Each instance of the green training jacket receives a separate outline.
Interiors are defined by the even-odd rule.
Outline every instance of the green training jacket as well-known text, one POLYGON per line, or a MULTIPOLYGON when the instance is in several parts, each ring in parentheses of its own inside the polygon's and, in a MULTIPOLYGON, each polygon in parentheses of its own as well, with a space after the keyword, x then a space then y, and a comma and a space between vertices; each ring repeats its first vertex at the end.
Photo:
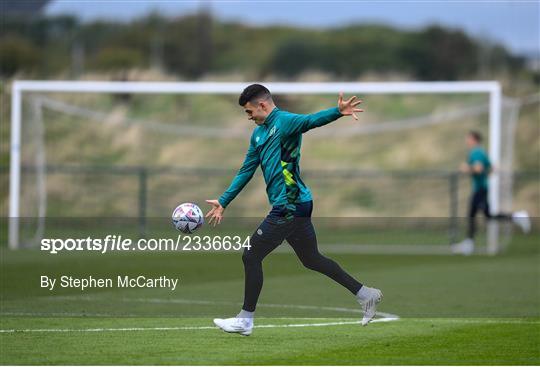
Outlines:
POLYGON ((294 212, 296 204, 312 200, 311 192, 300 177, 300 153, 302 138, 302 134, 314 128, 328 124, 342 116, 337 107, 306 115, 295 114, 281 110, 276 107, 268 116, 263 124, 255 128, 250 139, 250 144, 244 162, 230 186, 220 197, 218 201, 225 208, 232 201, 251 179, 260 164, 266 184, 266 190, 270 204, 274 206, 279 205, 285 205, 289 212, 294 212))

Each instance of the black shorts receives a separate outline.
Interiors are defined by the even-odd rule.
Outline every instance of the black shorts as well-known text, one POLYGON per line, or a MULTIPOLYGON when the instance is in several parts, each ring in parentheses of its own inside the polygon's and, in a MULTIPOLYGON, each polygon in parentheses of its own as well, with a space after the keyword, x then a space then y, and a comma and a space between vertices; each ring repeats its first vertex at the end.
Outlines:
POLYGON ((313 201, 296 204, 296 209, 293 214, 292 218, 288 215, 289 211, 285 205, 273 206, 269 213, 256 230, 252 237, 252 241, 255 241, 255 247, 260 242, 262 247, 270 249, 278 246, 286 239, 294 234, 303 236, 309 238, 315 237, 315 233, 311 221, 311 217, 313 209, 313 201))
MULTIPOLYGON (((313 202, 311 201, 296 204, 296 209, 292 215, 296 218, 307 218, 311 217, 313 209, 313 202)), ((280 205, 276 206, 273 206, 267 217, 268 218, 276 219, 280 219, 285 218, 287 213, 287 209, 285 205, 280 205)))

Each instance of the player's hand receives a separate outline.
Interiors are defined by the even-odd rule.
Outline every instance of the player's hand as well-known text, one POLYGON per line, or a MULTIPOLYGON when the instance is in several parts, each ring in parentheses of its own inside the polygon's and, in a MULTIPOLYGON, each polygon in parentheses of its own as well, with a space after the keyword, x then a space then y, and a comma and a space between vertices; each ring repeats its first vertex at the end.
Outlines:
POLYGON ((212 209, 207 213, 205 217, 209 218, 208 223, 213 224, 214 228, 216 224, 220 224, 221 221, 223 217, 223 213, 225 209, 222 207, 218 200, 206 200, 206 202, 212 206, 212 209))
POLYGON ((360 100, 356 101, 357 97, 353 95, 350 99, 343 101, 343 94, 341 91, 338 98, 338 108, 341 114, 345 116, 351 116, 355 119, 358 120, 357 112, 364 112, 364 110, 356 107, 364 101, 360 100))

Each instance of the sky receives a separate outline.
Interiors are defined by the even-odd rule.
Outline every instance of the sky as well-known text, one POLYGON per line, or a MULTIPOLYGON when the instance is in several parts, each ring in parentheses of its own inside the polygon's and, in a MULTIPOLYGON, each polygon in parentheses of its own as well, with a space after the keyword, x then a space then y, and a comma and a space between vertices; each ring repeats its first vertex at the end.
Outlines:
POLYGON ((178 0, 174 1, 142 0, 54 0, 46 7, 46 14, 52 15, 65 14, 74 14, 84 21, 103 19, 126 21, 154 12, 169 16, 179 16, 195 12, 202 6, 208 7, 215 18, 229 21, 233 20, 254 25, 285 24, 301 27, 324 28, 360 23, 381 23, 407 29, 413 29, 436 23, 445 26, 462 29, 473 36, 482 38, 502 44, 514 53, 531 55, 540 53, 540 0, 530 1, 506 1, 494 0, 488 1, 446 0, 390 0, 368 1, 340 0, 334 1, 306 0, 178 0))

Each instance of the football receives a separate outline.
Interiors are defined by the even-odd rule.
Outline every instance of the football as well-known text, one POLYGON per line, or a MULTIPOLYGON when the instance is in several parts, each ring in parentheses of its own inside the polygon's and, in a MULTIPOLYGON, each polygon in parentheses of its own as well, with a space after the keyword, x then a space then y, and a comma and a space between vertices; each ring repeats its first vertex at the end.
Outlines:
POLYGON ((196 204, 190 203, 184 203, 177 206, 174 210, 172 214, 172 222, 175 228, 181 232, 189 234, 194 232, 202 226, 204 222, 204 216, 202 211, 196 204))

